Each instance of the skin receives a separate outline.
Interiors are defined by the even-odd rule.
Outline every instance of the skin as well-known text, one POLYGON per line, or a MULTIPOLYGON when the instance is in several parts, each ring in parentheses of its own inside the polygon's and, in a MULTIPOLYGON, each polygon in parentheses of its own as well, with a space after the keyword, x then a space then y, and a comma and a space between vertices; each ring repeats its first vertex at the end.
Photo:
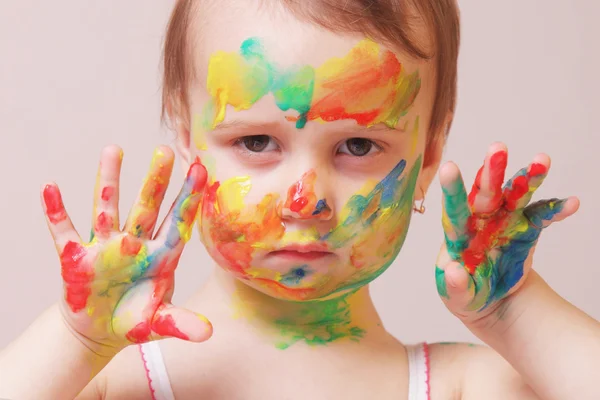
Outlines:
MULTIPOLYGON (((192 313, 201 312, 217 327, 210 341, 197 345, 174 337, 160 343, 176 398, 272 398, 275 389, 280 398, 398 399, 408 394, 408 373, 405 347, 385 330, 370 297, 368 283, 358 275, 350 255, 336 254, 336 268, 324 274, 329 280, 309 280, 302 289, 312 289, 310 298, 290 300, 280 286, 264 286, 239 276, 245 272, 254 277, 274 271, 283 263, 261 264, 260 270, 232 270, 230 262, 223 262, 201 289, 184 304, 186 319, 173 314, 177 330, 199 342, 209 335, 208 325, 192 313), (327 329, 346 326, 357 334, 326 341, 339 335, 327 329), (315 323, 325 334, 314 335, 315 323), (355 290, 335 291, 348 285, 355 290)), ((460 195, 453 205, 446 201, 446 216, 457 223, 444 223, 448 243, 462 245, 442 249, 437 268, 443 271, 445 304, 470 330, 491 347, 437 344, 430 347, 431 398, 481 399, 532 398, 559 399, 599 397, 593 375, 600 369, 600 326, 550 289, 528 265, 530 257, 523 262, 523 278, 504 293, 481 288, 497 288, 483 278, 500 274, 499 253, 514 240, 514 227, 521 227, 526 214, 538 228, 548 223, 539 206, 529 208, 516 179, 509 186, 516 195, 498 195, 504 168, 483 167, 474 196, 460 195), (470 231, 463 228, 483 215, 503 229, 470 231), (481 308, 477 293, 487 293, 481 308), (489 241, 490 236, 508 239, 489 241), (468 289, 479 283, 479 291, 468 289)), ((417 137, 372 126, 364 131, 356 120, 337 120, 324 123, 306 117, 306 124, 297 126, 300 117, 280 108, 268 95, 243 110, 226 109, 221 123, 197 138, 193 122, 212 98, 203 81, 190 83, 191 109, 182 111, 176 98, 169 107, 178 132, 177 146, 187 170, 198 171, 197 155, 208 168, 208 184, 232 182, 239 188, 249 174, 252 186, 243 199, 251 208, 273 193, 278 195, 287 230, 315 232, 324 238, 344 220, 344 207, 373 180, 365 197, 405 160, 403 172, 418 171, 415 185, 425 193, 438 167, 440 146, 431 165, 413 168, 424 153, 426 130, 419 129, 417 137), (240 135, 256 134, 256 127, 277 136, 284 150, 252 164, 233 144, 240 135), (340 143, 357 136, 387 142, 388 150, 364 162, 337 155, 340 143), (302 208, 314 200, 327 199, 329 214, 304 212, 302 208), (296 208, 291 205, 304 196, 307 201, 296 208), (312 187, 308 193, 300 188, 299 181, 312 187), (253 124, 232 124, 234 117, 253 124)), ((84 279, 65 280, 66 298, 36 321, 26 333, 0 354, 0 396, 14 398, 74 398, 86 384, 78 399, 148 398, 150 394, 138 349, 130 345, 115 356, 103 354, 90 345, 98 341, 120 347, 132 342, 127 334, 141 324, 151 329, 140 341, 161 337, 153 323, 162 310, 149 300, 159 287, 159 276, 140 282, 137 261, 119 256, 127 279, 120 280, 137 300, 127 304, 134 317, 117 333, 109 330, 111 324, 101 324, 98 331, 89 328, 85 310, 100 298, 94 282, 100 274, 83 274, 84 279), (105 367, 90 384, 92 362, 105 367), (84 323, 66 318, 61 309, 83 317, 84 323)), ((281 10, 275 14, 249 7, 230 9, 227 3, 216 9, 195 39, 196 76, 205 77, 210 55, 220 51, 235 53, 246 38, 261 35, 273 63, 283 66, 307 65, 317 68, 333 57, 341 58, 365 38, 332 33, 295 19, 281 10), (281 32, 286 32, 286 46, 282 45, 281 32)), ((58 197, 50 193, 44 201, 50 226, 61 256, 69 241, 102 255, 112 241, 130 236, 145 243, 152 254, 166 246, 172 260, 177 260, 190 227, 166 222, 176 241, 151 233, 154 222, 146 211, 158 202, 142 196, 123 232, 113 227, 116 219, 116 206, 105 208, 113 199, 100 183, 93 220, 94 240, 85 245, 75 236, 58 197)), ((409 71, 419 70, 422 88, 406 115, 409 129, 419 117, 419 127, 428 127, 434 90, 432 65, 397 54, 409 71)), ((461 188, 457 166, 448 163, 439 172, 445 192, 461 188)), ((310 267, 284 269, 280 283, 290 287, 310 276, 310 267)), ((190 213, 201 189, 201 174, 192 173, 193 181, 184 191, 190 213)), ((80 273, 81 253, 73 252, 62 269, 80 273)), ((577 200, 569 200, 552 219, 573 214, 577 200)), ((173 275, 166 278, 171 287, 156 302, 169 308, 173 275)), ((165 179, 150 179, 153 189, 141 193, 162 193, 165 179)), ((385 269, 386 260, 376 261, 368 279, 385 269)), ((541 176, 534 173, 526 185, 536 187, 541 176)), ((519 271, 521 259, 509 257, 520 262, 509 265, 507 271, 519 271)), ((113 179, 118 175, 115 160, 109 170, 113 179)), ((209 251, 214 255, 208 237, 203 237, 209 251)), ((548 158, 533 160, 548 167, 548 158)), ((212 193, 204 185, 203 200, 212 193)), ((528 237, 525 248, 538 240, 528 237)), ((418 201, 421 190, 411 194, 418 201)))

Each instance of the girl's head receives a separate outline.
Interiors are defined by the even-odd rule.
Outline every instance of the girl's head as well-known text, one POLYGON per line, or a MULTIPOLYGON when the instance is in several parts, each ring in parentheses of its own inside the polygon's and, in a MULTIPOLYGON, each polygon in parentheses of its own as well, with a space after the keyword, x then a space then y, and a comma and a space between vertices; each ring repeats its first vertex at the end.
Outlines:
POLYGON ((458 12, 453 0, 294 1, 290 0, 237 1, 179 0, 176 5, 168 29, 165 48, 164 108, 177 132, 178 149, 188 163, 198 156, 208 168, 210 178, 199 221, 202 240, 217 263, 251 286, 274 297, 295 300, 317 299, 351 291, 371 281, 389 267, 404 242, 415 200, 423 197, 436 171, 455 104, 458 39, 458 12))

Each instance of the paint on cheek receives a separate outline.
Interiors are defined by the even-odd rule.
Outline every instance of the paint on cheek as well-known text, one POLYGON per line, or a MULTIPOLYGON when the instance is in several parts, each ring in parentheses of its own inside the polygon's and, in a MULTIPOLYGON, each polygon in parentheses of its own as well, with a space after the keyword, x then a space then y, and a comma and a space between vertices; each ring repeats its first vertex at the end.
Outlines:
POLYGON ((405 240, 412 213, 414 191, 420 170, 422 158, 419 154, 408 174, 404 174, 406 166, 406 160, 401 160, 389 174, 368 191, 372 184, 366 184, 364 189, 350 199, 341 212, 342 218, 336 227, 324 236, 323 240, 329 241, 331 248, 341 248, 350 244, 350 260, 356 271, 353 277, 342 283, 334 290, 337 292, 359 288, 382 274, 391 264, 400 250, 405 240))
POLYGON ((65 287, 66 295, 66 301, 72 312, 76 313, 82 310, 86 307, 88 299, 91 293, 91 284, 94 277, 94 273, 90 265, 85 259, 87 252, 86 248, 78 243, 69 241, 65 246, 60 257, 62 269, 62 275, 65 287))
POLYGON ((238 177, 227 180, 222 183, 214 182, 208 185, 204 193, 202 209, 201 229, 202 237, 212 256, 221 261, 220 264, 237 275, 246 278, 255 248, 268 248, 272 243, 281 239, 285 231, 285 227, 281 218, 281 205, 277 196, 272 194, 265 195, 259 204, 251 206, 246 206, 243 201, 250 189, 250 180, 246 177, 238 177))
POLYGON ((65 220, 67 216, 61 196, 59 191, 57 187, 52 185, 47 185, 44 189, 43 194, 44 202, 46 206, 46 214, 48 218, 52 224, 56 224, 65 220))
POLYGON ((394 53, 381 50, 378 44, 369 40, 360 41, 345 57, 331 59, 316 69, 311 66, 293 66, 285 69, 270 61, 258 39, 250 38, 243 42, 238 53, 218 52, 212 55, 209 61, 207 80, 207 88, 213 100, 207 106, 205 110, 203 131, 214 127, 224 120, 226 106, 231 105, 237 110, 245 110, 269 93, 273 94, 276 104, 282 111, 295 110, 299 116, 286 116, 289 121, 296 121, 296 128, 303 128, 308 120, 325 122, 351 118, 361 125, 370 126, 381 122, 395 128, 400 117, 404 116, 412 105, 420 89, 421 83, 418 72, 407 74, 394 53))

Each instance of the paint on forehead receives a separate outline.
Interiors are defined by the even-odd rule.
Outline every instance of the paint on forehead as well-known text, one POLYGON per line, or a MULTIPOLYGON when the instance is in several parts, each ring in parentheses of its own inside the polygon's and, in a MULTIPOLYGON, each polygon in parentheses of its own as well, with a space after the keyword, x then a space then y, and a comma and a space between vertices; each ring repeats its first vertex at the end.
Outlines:
POLYGON ((283 111, 294 110, 298 116, 289 115, 287 119, 296 122, 296 127, 301 128, 310 120, 323 122, 347 119, 355 120, 358 124, 366 126, 383 123, 392 128, 396 127, 399 118, 406 114, 412 105, 420 89, 421 82, 418 72, 407 73, 395 54, 387 50, 382 50, 378 44, 370 40, 362 40, 344 57, 330 59, 319 67, 305 66, 280 67, 269 59, 259 39, 251 38, 243 42, 238 52, 217 52, 211 56, 208 67, 207 88, 212 98, 206 105, 201 119, 204 130, 212 129, 224 120, 226 108, 229 104, 236 110, 245 110, 268 94, 272 94, 278 107, 283 111))

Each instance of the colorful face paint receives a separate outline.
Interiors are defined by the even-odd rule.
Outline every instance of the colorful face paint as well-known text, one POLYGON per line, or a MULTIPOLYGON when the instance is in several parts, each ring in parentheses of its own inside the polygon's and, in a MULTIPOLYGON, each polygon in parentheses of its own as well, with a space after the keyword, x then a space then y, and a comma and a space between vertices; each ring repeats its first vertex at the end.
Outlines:
MULTIPOLYGON (((212 55, 209 61, 207 79, 207 88, 212 99, 206 106, 197 135, 213 128, 224 120, 226 106, 230 105, 239 111, 248 109, 267 94, 272 94, 278 107, 283 111, 294 110, 298 116, 287 116, 288 120, 296 122, 296 127, 301 128, 309 121, 331 121, 351 119, 361 125, 368 126, 381 123, 393 128, 412 105, 420 89, 419 72, 407 73, 395 55, 389 51, 383 51, 377 43, 369 40, 360 41, 345 57, 330 59, 319 67, 305 66, 281 67, 272 62, 258 39, 252 38, 243 42, 238 52, 218 52, 212 55)), ((197 143, 204 147, 204 140, 198 139, 197 143)))
POLYGON ((298 199, 308 198, 297 211, 299 215, 306 208, 306 217, 319 218, 311 215, 318 202, 311 189, 313 174, 309 173, 291 188, 283 205, 277 194, 267 194, 258 205, 244 205, 244 199, 251 187, 249 178, 233 178, 222 183, 212 182, 205 192, 201 222, 201 236, 211 256, 222 266, 261 290, 286 299, 304 300, 359 288, 381 274, 391 263, 399 251, 405 239, 411 214, 414 191, 421 163, 420 156, 409 172, 405 173, 406 163, 403 159, 381 182, 367 183, 360 192, 351 197, 340 213, 337 226, 325 235, 319 235, 315 230, 298 238, 298 233, 288 233, 282 214, 282 208, 291 208, 298 199), (307 243, 313 246, 319 244, 323 249, 335 252, 341 258, 334 264, 313 271, 291 286, 290 271, 279 271, 262 266, 264 258, 269 252, 291 243, 307 243), (340 276, 332 277, 331 269, 340 267, 342 271, 340 276))
MULTIPOLYGON (((562 210, 565 201, 555 199, 538 202, 527 206, 533 193, 541 184, 547 173, 546 165, 534 163, 518 172, 501 190, 493 191, 494 188, 501 188, 506 162, 506 152, 500 151, 490 156, 489 169, 489 190, 495 194, 489 199, 493 212, 484 214, 470 212, 481 188, 483 168, 478 173, 471 193, 467 196, 462 180, 458 180, 443 190, 444 205, 443 222, 448 252, 452 259, 461 262, 473 277, 475 296, 467 311, 480 311, 506 296, 508 292, 520 282, 524 273, 524 265, 543 228, 562 210)), ((436 270, 436 280, 439 294, 444 297, 448 297, 444 272, 439 266, 436 270)))

